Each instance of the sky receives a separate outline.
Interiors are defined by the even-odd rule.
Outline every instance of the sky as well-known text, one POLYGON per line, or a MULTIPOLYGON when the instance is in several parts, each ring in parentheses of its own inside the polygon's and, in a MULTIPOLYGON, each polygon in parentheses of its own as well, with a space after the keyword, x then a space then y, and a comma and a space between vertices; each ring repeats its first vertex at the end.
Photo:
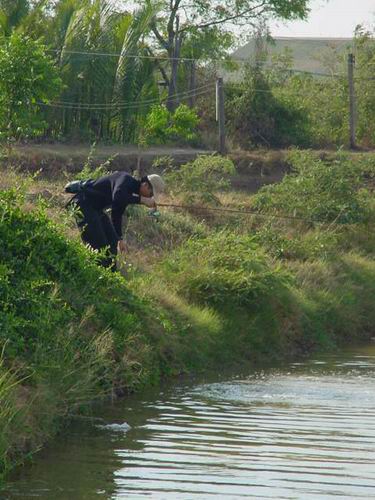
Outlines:
POLYGON ((343 37, 348 38, 353 36, 356 25, 362 24, 369 28, 375 28, 375 0, 311 0, 310 4, 311 12, 307 21, 294 21, 286 23, 276 22, 270 22, 271 33, 273 37, 343 37))

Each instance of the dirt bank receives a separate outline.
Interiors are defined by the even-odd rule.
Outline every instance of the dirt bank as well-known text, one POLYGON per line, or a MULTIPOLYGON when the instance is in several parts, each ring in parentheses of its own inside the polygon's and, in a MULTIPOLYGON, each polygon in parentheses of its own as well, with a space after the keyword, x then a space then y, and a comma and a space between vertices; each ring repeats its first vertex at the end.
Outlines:
MULTIPOLYGON (((38 145, 17 145, 3 155, 3 159, 7 164, 11 163, 22 170, 33 172, 41 170, 43 175, 50 179, 61 177, 64 172, 80 172, 90 153, 90 146, 83 145, 40 144, 38 145)), ((216 152, 210 150, 186 148, 153 147, 146 150, 140 150, 133 146, 97 146, 92 159, 94 165, 98 165, 112 157, 109 168, 115 170, 125 170, 132 173, 136 170, 140 160, 141 169, 143 173, 151 172, 154 160, 164 156, 172 157, 174 162, 177 166, 186 163, 203 154, 212 154, 216 152)), ((263 185, 280 181, 288 170, 285 151, 259 151, 253 152, 240 151, 227 154, 234 162, 237 168, 237 175, 232 178, 232 185, 234 189, 256 192, 263 185)))

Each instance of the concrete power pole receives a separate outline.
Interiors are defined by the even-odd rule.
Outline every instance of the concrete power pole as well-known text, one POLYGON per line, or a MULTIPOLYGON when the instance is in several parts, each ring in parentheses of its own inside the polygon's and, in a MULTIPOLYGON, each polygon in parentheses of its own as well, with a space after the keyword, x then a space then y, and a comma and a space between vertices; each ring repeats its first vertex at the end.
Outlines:
POLYGON ((223 79, 218 77, 216 84, 216 119, 218 123, 219 131, 219 150, 220 154, 225 154, 226 152, 225 124, 224 94, 223 79))
POLYGON ((354 78, 354 73, 355 57, 351 52, 348 56, 348 72, 349 94, 349 115, 350 137, 350 149, 356 149, 356 100, 354 78))

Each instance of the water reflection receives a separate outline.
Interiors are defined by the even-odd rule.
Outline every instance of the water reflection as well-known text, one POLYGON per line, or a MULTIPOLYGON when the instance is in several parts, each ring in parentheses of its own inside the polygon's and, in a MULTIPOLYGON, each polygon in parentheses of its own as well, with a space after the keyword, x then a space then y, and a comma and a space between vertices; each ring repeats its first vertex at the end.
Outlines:
POLYGON ((128 432, 101 428, 82 423, 75 426, 65 439, 61 439, 38 459, 33 467, 26 469, 8 485, 4 498, 36 498, 64 500, 139 498, 175 499, 238 498, 375 498, 375 345, 366 348, 347 351, 336 356, 323 356, 305 363, 294 363, 284 368, 238 377, 222 382, 182 385, 131 398, 114 407, 102 409, 100 416, 110 423, 128 422, 132 428, 128 432))

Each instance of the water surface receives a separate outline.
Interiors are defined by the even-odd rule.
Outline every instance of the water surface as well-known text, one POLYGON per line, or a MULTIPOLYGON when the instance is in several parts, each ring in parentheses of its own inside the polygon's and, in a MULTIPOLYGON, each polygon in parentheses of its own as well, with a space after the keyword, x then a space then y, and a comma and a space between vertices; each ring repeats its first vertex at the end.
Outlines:
POLYGON ((290 364, 285 367, 238 376, 197 383, 182 383, 128 398, 113 406, 107 405, 97 413, 102 421, 81 421, 39 455, 33 464, 14 476, 0 496, 5 499, 91 500, 100 499, 206 499, 275 498, 280 499, 375 498, 375 345, 319 356, 307 362, 290 364))

